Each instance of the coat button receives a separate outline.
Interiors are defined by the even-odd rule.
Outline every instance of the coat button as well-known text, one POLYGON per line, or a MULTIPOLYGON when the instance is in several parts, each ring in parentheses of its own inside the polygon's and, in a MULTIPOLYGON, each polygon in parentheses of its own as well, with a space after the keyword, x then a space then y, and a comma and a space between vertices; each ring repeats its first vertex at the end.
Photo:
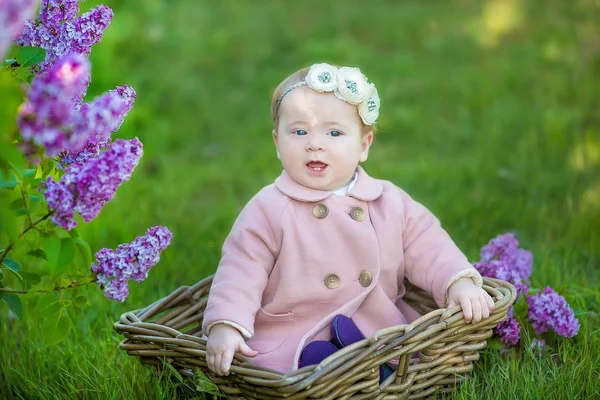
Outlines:
POLYGON ((316 218, 320 219, 325 218, 328 214, 328 207, 324 204, 317 204, 313 209, 313 214, 316 218))
POLYGON ((338 287, 340 283, 340 279, 337 275, 333 274, 330 274, 325 277, 325 284, 328 288, 333 289, 337 288, 338 287))
POLYGON ((364 220, 365 216, 364 210, 360 207, 353 207, 350 212, 350 217, 354 220, 360 222, 364 220))
POLYGON ((362 271, 359 276, 359 281, 362 287, 367 287, 371 284, 372 280, 372 276, 370 272, 366 271, 362 271))

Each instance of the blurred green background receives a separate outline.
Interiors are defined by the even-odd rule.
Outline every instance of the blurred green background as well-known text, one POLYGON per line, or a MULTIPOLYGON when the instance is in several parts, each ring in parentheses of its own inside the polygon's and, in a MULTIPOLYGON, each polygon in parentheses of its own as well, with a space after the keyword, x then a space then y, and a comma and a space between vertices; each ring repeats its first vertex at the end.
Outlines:
MULTIPOLYGON (((526 351, 510 359, 488 350, 476 367, 475 376, 456 396, 506 397, 512 392, 536 397, 599 395, 600 211, 600 2, 596 0, 487 0, 372 1, 344 0, 108 1, 116 14, 103 39, 91 52, 92 78, 87 100, 126 82, 138 92, 136 102, 116 137, 141 139, 145 154, 130 181, 124 184, 96 220, 79 228, 94 250, 131 241, 151 226, 166 225, 174 234, 172 243, 145 283, 130 283, 131 295, 123 305, 107 301, 96 287, 88 289, 91 305, 84 315, 74 319, 75 328, 65 343, 45 348, 37 324, 6 320, 6 308, 0 308, 0 393, 9 398, 163 398, 175 395, 136 361, 115 348, 120 340, 111 327, 123 312, 143 307, 182 285, 193 284, 216 270, 221 245, 241 207, 262 187, 272 182, 281 172, 271 139, 270 102, 273 89, 291 72, 319 61, 358 67, 377 85, 382 102, 379 130, 365 166, 371 176, 393 181, 431 209, 471 260, 477 261, 479 248, 495 235, 511 230, 534 255, 533 287, 560 286, 583 324, 579 335, 570 341, 548 337, 550 351, 545 360, 536 360, 526 351)), ((14 113, 23 96, 8 74, 0 73, 0 133, 14 128, 14 113)), ((88 1, 81 4, 83 12, 100 2, 88 1)))

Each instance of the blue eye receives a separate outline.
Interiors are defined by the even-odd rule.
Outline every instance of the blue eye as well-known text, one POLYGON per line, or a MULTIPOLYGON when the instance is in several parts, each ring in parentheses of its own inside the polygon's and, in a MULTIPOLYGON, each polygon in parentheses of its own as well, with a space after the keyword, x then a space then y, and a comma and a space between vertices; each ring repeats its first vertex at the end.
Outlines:
POLYGON ((335 137, 337 137, 341 135, 341 132, 337 131, 332 131, 328 134, 330 134, 330 136, 335 137))
POLYGON ((298 130, 294 131, 294 132, 296 135, 301 136, 307 135, 307 132, 304 130, 300 130, 302 129, 298 130))

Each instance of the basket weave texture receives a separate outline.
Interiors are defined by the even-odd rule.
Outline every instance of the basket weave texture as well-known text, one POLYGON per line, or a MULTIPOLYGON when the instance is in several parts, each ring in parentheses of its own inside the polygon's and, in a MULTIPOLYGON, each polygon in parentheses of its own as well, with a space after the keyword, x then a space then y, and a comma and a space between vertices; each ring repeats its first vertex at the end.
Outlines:
POLYGON ((206 365, 206 340, 202 339, 201 324, 213 275, 192 286, 182 286, 169 295, 142 309, 124 313, 114 325, 115 330, 127 338, 118 345, 130 355, 140 357, 142 363, 153 365, 159 369, 164 368, 164 362, 169 363, 184 376, 191 377, 197 367, 224 392, 229 399, 396 399, 414 399, 427 397, 454 390, 456 385, 468 378, 473 368, 473 362, 479 359, 478 351, 484 349, 494 327, 506 318, 508 310, 516 299, 516 290, 511 284, 501 280, 484 278, 484 288, 494 300, 495 307, 489 318, 476 324, 466 324, 460 306, 439 310, 431 296, 407 282, 407 293, 403 298, 424 316, 410 324, 392 326, 376 332, 369 337, 334 353, 318 365, 307 366, 286 375, 254 365, 250 360, 238 354, 234 358, 229 377, 220 377, 212 374, 206 365), (398 363, 397 372, 379 383, 379 366, 386 362, 398 363))

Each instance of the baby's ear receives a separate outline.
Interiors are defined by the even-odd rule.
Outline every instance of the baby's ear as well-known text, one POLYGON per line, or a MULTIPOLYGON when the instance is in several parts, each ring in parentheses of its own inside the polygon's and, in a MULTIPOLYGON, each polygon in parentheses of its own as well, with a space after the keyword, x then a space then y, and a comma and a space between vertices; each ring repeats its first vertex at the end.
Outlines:
POLYGON ((361 162, 363 162, 367 160, 370 147, 372 143, 374 135, 372 131, 370 129, 369 131, 363 134, 361 141, 361 152, 359 160, 361 162))
POLYGON ((276 148, 277 158, 280 159, 280 155, 278 143, 278 135, 275 129, 272 131, 272 135, 274 143, 276 148))

